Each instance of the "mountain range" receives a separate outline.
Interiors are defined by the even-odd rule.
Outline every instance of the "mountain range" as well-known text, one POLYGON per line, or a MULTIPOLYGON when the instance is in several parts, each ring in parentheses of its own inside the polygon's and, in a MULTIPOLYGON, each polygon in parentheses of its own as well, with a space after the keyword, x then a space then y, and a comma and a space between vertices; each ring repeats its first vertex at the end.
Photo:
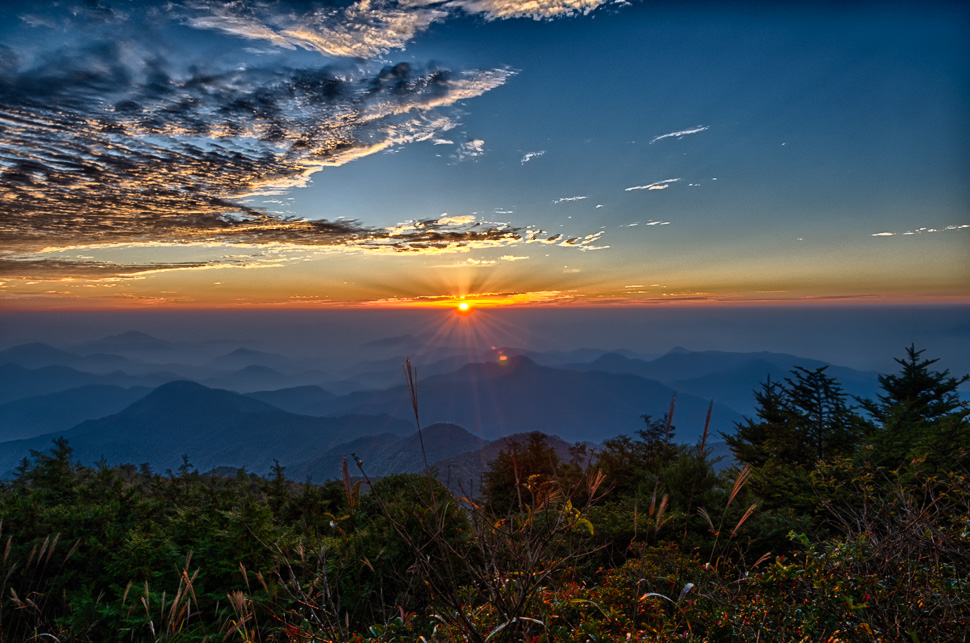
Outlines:
MULTIPOLYGON (((89 464, 103 458, 111 464, 147 462, 160 471, 179 467, 184 453, 198 469, 244 466, 263 474, 275 459, 288 467, 288 475, 333 478, 344 456, 358 455, 372 475, 421 470, 425 464, 416 443, 414 411, 395 351, 418 341, 412 336, 374 342, 357 363, 335 378, 332 365, 303 357, 289 357, 224 341, 185 346, 133 331, 66 348, 31 342, 0 351, 0 474, 11 471, 31 450, 45 450, 58 435, 68 439, 78 460, 89 464)), ((417 402, 428 463, 448 467, 460 477, 497 453, 505 436, 540 430, 567 445, 579 441, 594 443, 644 427, 641 416, 662 417, 676 395, 674 422, 677 441, 694 442, 700 437, 710 405, 712 432, 729 430, 755 407, 752 392, 764 379, 783 380, 795 366, 828 368, 849 394, 872 397, 878 388, 877 375, 786 354, 675 350, 657 357, 625 351, 586 349, 564 352, 541 352, 510 348, 458 346, 417 352, 417 402)))

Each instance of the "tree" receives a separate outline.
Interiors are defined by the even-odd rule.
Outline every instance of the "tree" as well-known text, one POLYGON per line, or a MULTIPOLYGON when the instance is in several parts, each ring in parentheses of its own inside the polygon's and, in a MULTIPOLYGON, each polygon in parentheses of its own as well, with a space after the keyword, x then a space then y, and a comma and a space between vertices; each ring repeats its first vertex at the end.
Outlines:
POLYGON ((804 447, 807 447, 805 456, 810 460, 824 460, 837 455, 849 454, 857 442, 859 431, 859 419, 846 404, 846 397, 837 381, 824 373, 828 367, 824 366, 811 370, 797 366, 792 372, 792 377, 785 379, 784 411, 801 431, 804 447))
POLYGON ((484 494, 486 503, 492 512, 498 515, 504 515, 521 509, 523 484, 533 475, 541 474, 551 478, 557 476, 563 468, 563 464, 557 452, 549 445, 547 436, 540 432, 530 432, 524 444, 508 438, 505 447, 483 475, 484 494))
POLYGON ((876 400, 860 399, 859 403, 871 418, 873 457, 881 464, 895 466, 906 459, 921 455, 915 451, 928 452, 935 442, 943 451, 967 442, 968 436, 967 418, 968 410, 959 398, 958 387, 970 380, 970 375, 951 377, 948 370, 937 371, 930 368, 939 359, 922 359, 923 350, 918 350, 912 345, 906 349, 906 357, 894 359, 901 367, 899 373, 878 376, 882 392, 876 400))
POLYGON ((760 392, 755 392, 758 422, 748 419, 744 424, 738 424, 733 435, 722 435, 737 459, 756 467, 762 467, 771 463, 786 465, 810 466, 819 461, 850 453, 858 440, 860 421, 846 402, 846 397, 837 381, 825 373, 827 366, 811 370, 796 366, 781 384, 765 381, 760 392))
POLYGON ((791 433, 790 420, 784 409, 784 389, 781 384, 771 381, 770 376, 761 386, 761 391, 753 391, 757 405, 756 410, 757 421, 746 417, 744 423, 737 423, 733 434, 720 433, 738 461, 757 467, 764 466, 768 461, 775 458, 790 459, 791 455, 784 452, 784 446, 792 441, 787 436, 791 433))
POLYGON ((861 421, 847 404, 846 397, 837 381, 826 374, 826 366, 812 370, 796 367, 781 383, 766 381, 756 394, 758 422, 750 419, 737 426, 734 435, 722 435, 737 460, 753 467, 750 487, 761 500, 761 507, 768 510, 777 510, 787 526, 795 514, 807 516, 815 513, 817 501, 813 489, 810 473, 818 464, 838 456, 850 454, 858 440, 861 421))

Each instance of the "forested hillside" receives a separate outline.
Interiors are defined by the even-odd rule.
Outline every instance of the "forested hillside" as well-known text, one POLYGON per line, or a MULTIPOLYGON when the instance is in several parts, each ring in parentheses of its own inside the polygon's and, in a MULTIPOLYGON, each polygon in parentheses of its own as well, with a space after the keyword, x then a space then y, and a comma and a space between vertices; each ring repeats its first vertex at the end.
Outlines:
POLYGON ((289 479, 279 463, 267 478, 239 470, 229 476, 198 472, 188 459, 176 470, 77 465, 66 439, 33 453, 0 488, 0 641, 537 641, 697 640, 702 641, 967 641, 970 623, 970 409, 956 389, 970 378, 953 376, 911 346, 871 400, 849 397, 825 367, 796 367, 754 392, 756 413, 720 438, 708 425, 696 445, 678 444, 676 400, 664 417, 644 417, 639 432, 606 440, 596 451, 578 443, 563 455, 539 432, 508 440, 473 491, 455 495, 436 477, 440 471, 371 477, 366 464, 345 461, 342 477, 319 485, 289 479), (716 474, 708 444, 726 439, 738 464, 716 474))

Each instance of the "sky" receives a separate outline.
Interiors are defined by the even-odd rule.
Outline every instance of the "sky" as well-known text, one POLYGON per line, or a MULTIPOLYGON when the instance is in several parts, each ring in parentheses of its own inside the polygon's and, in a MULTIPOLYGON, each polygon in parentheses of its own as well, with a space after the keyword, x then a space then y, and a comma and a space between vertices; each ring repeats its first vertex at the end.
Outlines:
POLYGON ((0 307, 7 311, 83 311, 198 309, 359 309, 413 307, 616 307, 820 304, 967 304, 970 298, 970 7, 959 2, 727 3, 588 0, 426 0, 338 2, 90 1, 4 3, 0 9, 0 307))

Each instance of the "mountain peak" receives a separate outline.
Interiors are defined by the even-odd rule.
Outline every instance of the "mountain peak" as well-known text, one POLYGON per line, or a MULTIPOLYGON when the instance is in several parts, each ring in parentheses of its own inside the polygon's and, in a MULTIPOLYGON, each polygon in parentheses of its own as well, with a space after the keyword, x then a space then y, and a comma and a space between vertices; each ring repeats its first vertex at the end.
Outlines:
POLYGON ((153 342, 159 342, 163 343, 166 341, 139 331, 127 331, 122 333, 108 336, 100 339, 99 342, 118 343, 130 343, 153 342))
POLYGON ((121 413, 154 413, 160 411, 168 412, 169 408, 178 408, 195 412, 201 415, 217 415, 228 410, 239 412, 280 411, 274 407, 264 402, 228 390, 210 388, 196 382, 187 380, 178 380, 161 385, 126 409, 121 413))

